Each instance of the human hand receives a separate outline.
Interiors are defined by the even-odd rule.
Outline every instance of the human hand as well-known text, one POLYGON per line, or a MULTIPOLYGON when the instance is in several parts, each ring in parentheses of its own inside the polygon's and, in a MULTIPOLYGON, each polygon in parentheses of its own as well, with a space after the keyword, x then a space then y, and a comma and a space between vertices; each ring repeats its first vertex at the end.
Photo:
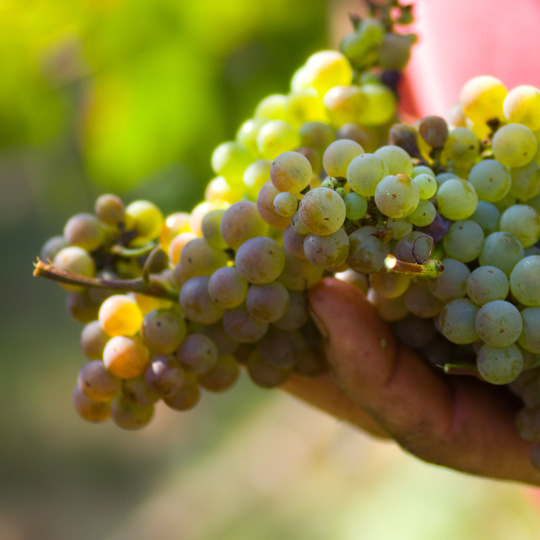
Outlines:
POLYGON ((412 350, 399 343, 362 293, 350 285, 327 277, 311 290, 308 297, 313 317, 324 337, 325 349, 332 373, 313 379, 293 376, 284 387, 287 391, 329 413, 377 436, 394 439, 403 449, 426 461, 476 475, 540 485, 540 472, 533 468, 529 460, 530 444, 520 438, 513 421, 520 405, 506 388, 487 384, 471 377, 440 375, 412 350))

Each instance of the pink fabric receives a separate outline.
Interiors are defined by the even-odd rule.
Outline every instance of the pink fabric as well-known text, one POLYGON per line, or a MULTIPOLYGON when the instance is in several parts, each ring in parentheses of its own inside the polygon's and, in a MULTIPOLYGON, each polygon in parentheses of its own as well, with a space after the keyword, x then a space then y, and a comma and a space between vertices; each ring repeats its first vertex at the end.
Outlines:
POLYGON ((404 101, 402 110, 416 116, 435 114, 445 117, 451 106, 458 100, 460 90, 465 82, 476 75, 492 75, 498 77, 509 89, 521 84, 530 84, 540 87, 540 0, 414 0, 416 23, 414 30, 419 35, 419 41, 413 48, 413 54, 403 82, 404 101))

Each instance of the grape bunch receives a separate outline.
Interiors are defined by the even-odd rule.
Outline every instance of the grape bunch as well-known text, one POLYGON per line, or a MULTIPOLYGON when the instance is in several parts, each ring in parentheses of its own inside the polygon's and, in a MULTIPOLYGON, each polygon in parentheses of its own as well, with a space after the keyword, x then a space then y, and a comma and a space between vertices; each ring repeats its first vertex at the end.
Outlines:
POLYGON ((253 117, 242 124, 234 140, 218 145, 210 159, 216 176, 207 185, 205 199, 189 213, 179 212, 166 217, 149 201, 124 202, 112 194, 97 199, 94 214, 77 214, 66 223, 63 235, 46 242, 35 272, 61 282, 68 291, 67 310, 82 324, 81 348, 88 359, 79 374, 72 400, 80 416, 95 423, 110 418, 120 427, 136 430, 150 422, 159 399, 176 411, 194 408, 203 391, 220 392, 232 387, 243 367, 255 383, 268 389, 283 384, 292 373, 315 377, 328 369, 317 330, 309 314, 304 292, 329 274, 362 290, 401 340, 442 373, 473 375, 489 384, 506 385, 524 402, 516 422, 521 435, 532 444, 531 462, 540 467, 540 89, 522 85, 509 91, 495 77, 481 76, 468 81, 447 119, 430 115, 411 125, 398 122, 393 85, 407 61, 414 38, 395 33, 391 11, 402 25, 409 21, 409 10, 392 1, 383 17, 355 20, 355 31, 343 40, 340 51, 315 52, 293 75, 289 94, 274 94, 260 101, 253 117))

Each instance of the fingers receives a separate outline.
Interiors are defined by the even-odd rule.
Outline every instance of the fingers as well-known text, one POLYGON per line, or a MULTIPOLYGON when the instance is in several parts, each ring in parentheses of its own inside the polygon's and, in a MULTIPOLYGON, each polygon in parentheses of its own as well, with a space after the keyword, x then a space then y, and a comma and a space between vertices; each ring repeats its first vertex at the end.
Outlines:
MULTIPOLYGON (((416 354, 409 349, 396 343, 391 332, 362 293, 349 285, 327 277, 309 292, 309 302, 316 320, 326 338, 326 352, 334 373, 337 385, 347 400, 333 400, 333 405, 345 408, 338 416, 349 418, 361 428, 365 418, 365 411, 406 449, 424 460, 476 474, 540 484, 540 474, 529 463, 528 454, 530 445, 520 438, 513 424, 516 409, 506 390, 463 377, 444 377, 436 372, 416 354), (357 406, 351 407, 349 400, 357 406)), ((309 397, 321 400, 324 407, 324 398, 314 393, 309 397)))

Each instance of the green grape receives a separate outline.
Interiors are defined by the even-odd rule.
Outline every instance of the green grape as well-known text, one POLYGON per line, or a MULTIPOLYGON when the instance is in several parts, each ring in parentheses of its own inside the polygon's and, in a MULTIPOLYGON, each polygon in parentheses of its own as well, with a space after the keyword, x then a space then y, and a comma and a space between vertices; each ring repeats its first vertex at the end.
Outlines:
POLYGON ((329 177, 322 182, 320 187, 326 188, 329 189, 335 189, 337 183, 336 183, 335 179, 329 177))
POLYGON ((413 164, 409 155, 406 151, 399 147, 391 145, 387 145, 381 147, 375 151, 375 155, 383 160, 386 164, 390 175, 395 175, 399 174, 408 175, 412 174, 413 164))
POLYGON ((509 290, 509 282, 505 273, 498 268, 491 266, 480 266, 473 271, 469 277, 467 283, 467 294, 474 303, 480 306, 495 300, 503 300, 507 297, 509 290))
POLYGON ((99 220, 108 226, 115 227, 124 222, 125 218, 125 206, 122 200, 117 196, 110 194, 101 195, 96 201, 94 209, 95 213, 99 220))
POLYGON ((350 163, 347 169, 346 175, 351 189, 356 193, 365 197, 370 197, 374 195, 377 186, 380 181, 389 174, 389 169, 384 160, 374 154, 361 154, 354 158, 350 163))
POLYGON ((315 285, 321 278, 323 274, 323 269, 316 266, 306 260, 300 260, 285 251, 285 264, 283 270, 278 279, 286 287, 293 291, 302 291, 315 285))
POLYGON ((337 51, 325 50, 316 53, 310 56, 305 64, 306 78, 310 85, 322 96, 332 87, 340 85, 347 85, 351 83, 353 74, 352 68, 346 57, 337 51))
POLYGON ((509 167, 522 167, 531 161, 534 157, 536 153, 538 144, 534 135, 530 129, 524 125, 512 123, 505 125, 497 130, 492 140, 492 148, 494 156, 500 163, 509 167))
POLYGON ((411 313, 421 318, 429 318, 439 314, 445 304, 433 295, 428 285, 427 280, 421 278, 417 278, 413 279, 404 295, 404 301, 407 308, 411 313))
POLYGON ((201 231, 207 244, 213 248, 220 250, 227 249, 228 245, 223 238, 221 232, 221 221, 225 212, 224 208, 211 211, 204 216, 201 225, 201 231))
POLYGON ((439 213, 445 217, 454 221, 468 219, 474 212, 478 202, 478 198, 474 186, 469 182, 459 179, 450 179, 440 185, 437 194, 437 198, 439 213))
POLYGON ((479 142, 474 132, 470 129, 466 127, 455 127, 449 134, 444 147, 444 153, 448 159, 464 167, 472 166, 478 157, 480 151, 479 142))
POLYGON ((314 189, 306 193, 300 202, 299 209, 299 215, 302 222, 310 232, 321 236, 333 234, 343 225, 346 217, 346 207, 344 201, 335 191, 323 187, 314 189))
POLYGON ((411 277, 407 275, 388 271, 383 267, 378 271, 369 275, 369 284, 378 295, 385 298, 396 298, 403 295, 407 289, 411 281, 411 277))
POLYGON ((144 376, 145 383, 151 391, 156 393, 161 397, 165 397, 173 395, 183 386, 184 380, 184 373, 177 360, 173 355, 157 355, 152 357, 150 363, 146 369, 144 376))
POLYGON ((246 309, 253 318, 259 321, 267 323, 274 322, 280 319, 286 312, 289 302, 289 294, 286 288, 282 283, 275 282, 259 285, 251 285, 247 293, 246 300, 246 309))
POLYGON ((93 301, 88 290, 84 290, 78 291, 69 291, 66 300, 66 308, 71 317, 77 321, 85 324, 96 319, 99 312, 99 304, 93 301))
POLYGON ((272 164, 271 160, 258 159, 249 165, 244 172, 243 179, 247 192, 250 198, 256 200, 259 192, 264 185, 268 182, 270 182, 270 169, 272 164))
POLYGON ((216 175, 221 176, 232 185, 242 183, 244 171, 251 162, 251 157, 249 152, 243 145, 233 141, 229 141, 221 144, 215 149, 212 155, 211 160, 212 169, 216 175))
POLYGON ((347 175, 347 170, 349 165, 354 158, 364 153, 364 148, 354 141, 346 139, 340 139, 330 144, 325 151, 323 157, 323 165, 326 172, 329 176, 339 178, 337 177, 345 178, 347 175))
POLYGON ((536 196, 540 190, 540 165, 534 161, 531 161, 530 163, 522 167, 513 168, 510 170, 511 178, 511 185, 509 193, 512 196, 524 200, 530 199, 536 196))
POLYGON ((533 131, 540 129, 540 91, 535 87, 527 85, 521 85, 512 89, 505 98, 503 104, 503 111, 508 122, 521 124, 533 131))
POLYGON ((429 278, 428 285, 431 292, 438 299, 446 302, 463 297, 467 294, 467 285, 468 279, 471 273, 467 266, 463 262, 450 258, 446 258, 442 261, 444 268, 443 273, 436 278, 429 278))
POLYGON ((480 225, 474 221, 470 220, 464 221, 457 221, 452 224, 443 239, 443 246, 445 251, 448 256, 459 261, 467 263, 472 261, 478 257, 482 248, 484 240, 484 233, 480 225))
POLYGON ((289 124, 282 120, 271 120, 261 127, 257 136, 257 145, 260 155, 265 159, 273 160, 280 154, 293 150, 300 146, 300 138, 296 130, 289 124))
POLYGON ((204 193, 204 199, 209 202, 218 204, 223 201, 228 203, 232 203, 236 200, 235 192, 243 188, 235 185, 234 188, 221 176, 217 176, 208 183, 204 193))
POLYGON ((423 319, 410 314, 404 318, 397 321, 394 327, 395 332, 398 338, 403 344, 416 349, 421 349, 428 345, 436 336, 436 330, 433 323, 430 319, 423 319))
MULTIPOLYGON (((58 270, 71 274, 79 275, 87 277, 92 277, 96 274, 96 269, 94 261, 90 255, 82 248, 75 246, 70 246, 60 250, 54 257, 53 264, 58 270)), ((71 291, 79 291, 83 289, 78 286, 62 284, 62 287, 71 291)))
POLYGON ((126 230, 135 232, 137 237, 130 242, 130 246, 140 246, 159 237, 162 229, 164 219, 161 210, 151 202, 143 200, 139 200, 133 202, 128 205, 125 211, 125 222, 126 230))
POLYGON ((504 232, 496 232, 489 235, 485 238, 483 246, 478 259, 481 266, 493 266, 502 270, 508 277, 514 267, 524 256, 524 250, 520 242, 511 234, 504 232))
POLYGON ((155 409, 153 404, 142 406, 123 394, 119 394, 111 403, 111 417, 114 423, 120 428, 128 430, 136 430, 141 429, 150 423, 154 415, 155 409))
POLYGON ((516 263, 510 274, 510 289, 515 298, 523 305, 535 307, 540 306, 540 281, 537 276, 540 276, 540 256, 536 255, 526 257, 516 263))
POLYGON ((285 265, 285 258, 282 248, 273 240, 269 238, 260 236, 248 240, 242 244, 236 252, 235 263, 239 274, 250 283, 259 284, 270 283, 279 277, 285 265))
POLYGON ((111 415, 111 402, 98 402, 91 399, 83 393, 79 386, 76 386, 72 395, 72 401, 75 409, 79 416, 88 421, 97 423, 107 420, 111 415))
POLYGON ((385 69, 400 71, 404 69, 410 59, 411 49, 411 42, 408 36, 391 32, 385 34, 378 48, 379 62, 380 66, 385 69))
POLYGON ((500 217, 500 213, 497 207, 490 203, 483 201, 478 201, 477 207, 473 214, 470 217, 471 220, 479 224, 485 235, 488 235, 498 231, 498 226, 500 217))
POLYGON ((216 364, 218 357, 218 349, 215 343, 209 336, 199 333, 191 333, 183 342, 177 352, 177 357, 179 364, 189 372, 197 374, 201 374, 209 372, 216 364))
POLYGON ((338 128, 345 124, 355 122, 365 107, 366 99, 364 94, 358 85, 349 85, 347 86, 337 86, 330 89, 323 98, 323 102, 327 109, 331 125, 338 128))
POLYGON ((375 83, 370 83, 361 85, 361 89, 365 99, 365 105, 358 117, 357 122, 369 126, 380 126, 392 120, 395 115, 397 108, 397 102, 395 94, 390 88, 383 84, 375 83))
POLYGON ((194 408, 200 400, 200 389, 195 374, 185 373, 183 386, 175 393, 163 399, 167 406, 176 411, 185 411, 194 408))
POLYGON ((535 209, 527 205, 520 204, 514 205, 506 209, 501 216, 499 227, 501 231, 508 232, 518 239, 524 248, 534 245, 540 238, 540 216, 535 209))
MULTIPOLYGON (((424 173, 420 173, 412 177, 419 190, 421 200, 426 200, 430 199, 434 197, 437 191, 438 185, 435 179, 434 175, 424 173)), ((414 168, 418 170, 419 167, 414 168)))
POLYGON ((260 128, 266 123, 266 119, 262 118, 250 118, 241 125, 236 134, 236 140, 241 146, 245 147, 252 156, 258 156, 258 151, 256 139, 260 128))
POLYGON ((175 351, 185 338, 187 330, 185 322, 182 316, 172 309, 157 309, 149 312, 145 315, 140 328, 140 333, 143 341, 153 352, 164 355, 170 354, 175 351))
POLYGON ((476 317, 476 329, 479 336, 484 342, 493 347, 505 347, 515 342, 521 334, 522 328, 522 319, 519 311, 512 303, 502 300, 495 300, 486 303, 480 307, 476 317))
POLYGON ((350 139, 357 143, 368 152, 372 152, 378 147, 378 136, 376 131, 374 128, 367 126, 361 126, 355 123, 343 124, 336 132, 335 137, 337 139, 350 139))
POLYGON ((540 351, 540 307, 529 307, 522 310, 521 314, 523 325, 522 333, 518 339, 518 344, 529 352, 538 354, 540 351))
POLYGON ((503 103, 507 94, 506 88, 500 80, 491 76, 478 76, 469 80, 463 87, 460 94, 460 104, 465 115, 474 122, 483 124, 491 120, 504 120, 503 107, 503 103))
POLYGON ((211 298, 217 305, 223 308, 230 309, 241 305, 245 300, 248 289, 248 282, 239 274, 237 269, 233 267, 222 267, 213 273, 208 283, 208 291, 211 298))
POLYGON ((383 242, 376 236, 377 231, 376 227, 366 226, 358 229, 349 236, 350 245, 348 258, 346 262, 350 267, 357 272, 367 274, 373 273, 378 271, 384 266, 384 260, 389 252, 389 246, 383 242))
POLYGON ((438 322, 441 332, 450 342, 461 345, 473 343, 478 340, 478 336, 475 325, 476 316, 479 308, 467 298, 458 298, 447 303, 442 309, 438 317, 438 322))
POLYGON ((213 301, 208 291, 208 286, 210 278, 206 276, 198 276, 189 279, 185 282, 180 291, 179 300, 182 310, 187 318, 196 323, 205 324, 212 324, 218 321, 223 315, 223 308, 213 301))
POLYGON ((329 268, 341 265, 347 258, 349 251, 349 239, 346 232, 341 228, 332 234, 324 236, 320 236, 311 233, 306 236, 304 243, 304 252, 307 259, 316 266, 323 268, 329 268))
POLYGON ((218 269, 226 265, 229 260, 227 254, 223 251, 212 247, 202 238, 195 238, 187 243, 183 248, 180 254, 180 263, 184 272, 188 277, 203 276, 210 276, 218 269))
POLYGON ((121 336, 115 336, 109 340, 105 346, 103 354, 103 360, 105 365, 110 373, 118 378, 127 379, 139 376, 143 374, 150 359, 150 354, 149 350, 138 336, 129 337, 121 336))
POLYGON ((226 355, 228 356, 219 357, 214 367, 208 372, 203 374, 198 377, 199 384, 205 389, 212 392, 224 392, 233 386, 239 378, 240 373, 238 363, 232 355, 226 355))
MULTIPOLYGON (((291 218, 281 216, 274 211, 273 203, 276 197, 280 192, 270 181, 263 185, 259 192, 257 199, 257 207, 258 213, 264 221, 274 227, 282 229, 286 228, 291 222, 291 218)), ((242 226, 242 230, 246 228, 245 223, 238 223, 242 226)))
POLYGON ((292 217, 290 223, 290 225, 292 228, 297 234, 304 235, 308 234, 310 231, 306 228, 301 219, 300 216, 299 212, 296 212, 292 217))
POLYGON ((414 179, 418 176, 424 174, 426 174, 434 179, 436 178, 436 174, 434 172, 431 168, 424 165, 418 165, 414 167, 410 176, 414 179))
POLYGON ((255 117, 258 119, 273 120, 284 120, 286 117, 287 96, 280 94, 273 94, 264 98, 257 106, 255 112, 255 117))
POLYGON ((405 219, 397 219, 389 218, 386 223, 386 228, 392 232, 392 239, 398 240, 405 237, 412 232, 412 224, 405 219))
POLYGON ((414 181, 408 176, 403 174, 385 176, 378 184, 375 191, 375 201, 378 208, 384 215, 396 219, 402 218, 412 214, 417 207, 420 200, 420 195, 418 187, 414 181))
POLYGON ((480 200, 491 202, 502 200, 509 191, 511 183, 511 178, 508 168, 493 159, 486 159, 473 166, 469 174, 468 180, 474 187, 480 200))
POLYGON ((401 320, 408 315, 409 311, 402 296, 392 299, 385 298, 377 294, 374 289, 369 289, 367 293, 367 297, 370 302, 375 308, 379 316, 384 320, 390 322, 401 320))
POLYGON ((356 221, 364 217, 367 211, 368 205, 366 198, 356 193, 348 193, 344 198, 345 205, 346 209, 346 218, 352 221, 356 221))
POLYGON ((444 145, 448 136, 448 126, 446 122, 443 118, 436 116, 427 116, 422 119, 419 124, 419 132, 421 136, 426 142, 430 146, 433 148, 442 148, 444 145))
POLYGON ((88 323, 83 329, 81 334, 80 343, 81 348, 86 357, 92 360, 102 358, 104 349, 106 344, 110 338, 102 329, 99 321, 95 320, 88 323))
POLYGON ((250 379, 257 385, 263 388, 273 388, 281 386, 289 377, 291 370, 289 369, 279 368, 270 364, 263 359, 258 349, 254 349, 250 354, 247 361, 247 369, 250 379))
POLYGON ((302 235, 297 233, 290 225, 284 230, 283 235, 283 246, 286 251, 297 259, 301 259, 305 260, 306 256, 304 250, 304 242, 306 235, 302 235))
POLYGON ((298 130, 301 140, 301 146, 315 149, 322 154, 326 148, 330 144, 334 141, 334 131, 328 124, 323 122, 314 121, 304 123, 298 130))
POLYGON ((523 358, 518 346, 512 345, 501 347, 494 347, 487 345, 483 345, 478 352, 477 357, 477 364, 478 370, 483 379, 492 384, 500 385, 507 384, 515 380, 523 370, 523 358))
POLYGON ((444 183, 448 180, 454 178, 458 178, 458 177, 455 173, 451 172, 447 172, 443 173, 437 174, 435 178, 439 187, 441 185, 444 183))
POLYGON ((106 334, 110 336, 117 336, 121 335, 128 336, 133 336, 138 332, 143 320, 143 315, 135 300, 125 295, 113 295, 106 299, 100 307, 98 316, 101 327, 106 334))
POLYGON ((301 328, 309 319, 309 315, 307 307, 307 303, 304 294, 300 292, 288 289, 289 299, 288 305, 282 317, 273 323, 274 326, 283 330, 295 330, 301 328))
POLYGON ((119 393, 121 388, 121 380, 115 376, 111 375, 101 360, 95 359, 85 364, 81 369, 78 376, 78 386, 85 395, 91 399, 98 402, 107 402, 113 399, 115 395, 119 393))
POLYGON ((431 224, 434 220, 437 214, 435 207, 430 201, 424 200, 420 200, 417 207, 412 213, 407 216, 412 225, 419 227, 425 227, 431 224))
POLYGON ((497 208, 501 213, 508 208, 513 205, 517 204, 517 199, 508 193, 502 200, 495 203, 495 205, 497 208))
POLYGON ((46 262, 49 261, 53 261, 56 256, 60 251, 68 246, 68 244, 63 236, 55 236, 46 241, 41 250, 40 255, 41 260, 46 262))
POLYGON ((311 165, 308 159, 303 155, 297 152, 292 151, 288 151, 282 153, 275 158, 271 166, 270 172, 271 180, 275 187, 280 191, 284 192, 299 193, 309 185, 313 173, 311 165))
POLYGON ((105 239, 105 232, 103 227, 99 220, 92 214, 77 214, 69 219, 64 228, 64 237, 68 245, 77 246, 88 252, 92 252, 99 248, 103 243, 105 239))
POLYGON ((292 193, 288 192, 283 192, 276 195, 273 204, 273 208, 277 214, 283 217, 292 217, 296 212, 298 208, 298 201, 296 197, 292 193))
POLYGON ((236 250, 248 239, 266 234, 268 228, 265 222, 261 218, 258 212, 256 204, 250 201, 239 201, 230 206, 223 215, 220 224, 220 233, 225 242, 232 248, 236 250))

